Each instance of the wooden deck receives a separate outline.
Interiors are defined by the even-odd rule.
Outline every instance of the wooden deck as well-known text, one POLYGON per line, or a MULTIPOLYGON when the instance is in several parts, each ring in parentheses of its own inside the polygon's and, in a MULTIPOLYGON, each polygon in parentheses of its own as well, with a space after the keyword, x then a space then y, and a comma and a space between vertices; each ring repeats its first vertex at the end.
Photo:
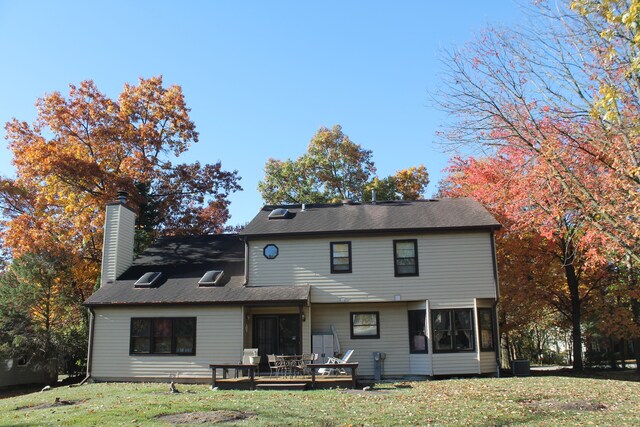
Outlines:
POLYGON ((267 373, 255 374, 256 366, 243 364, 211 364, 212 373, 211 388, 247 390, 266 389, 299 390, 309 390, 341 387, 346 388, 357 388, 357 382, 356 371, 359 363, 348 363, 339 365, 333 364, 312 364, 311 375, 278 376, 267 373), (322 375, 316 373, 319 368, 334 368, 338 367, 348 373, 344 375, 322 375), (233 377, 229 377, 229 370, 233 370, 233 377), (219 370, 223 376, 217 375, 219 370))

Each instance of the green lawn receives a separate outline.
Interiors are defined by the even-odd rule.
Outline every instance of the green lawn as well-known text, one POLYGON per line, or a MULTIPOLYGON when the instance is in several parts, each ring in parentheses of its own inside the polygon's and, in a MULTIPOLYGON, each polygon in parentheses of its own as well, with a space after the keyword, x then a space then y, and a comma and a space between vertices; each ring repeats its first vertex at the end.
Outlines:
POLYGON ((464 379, 380 384, 371 391, 351 390, 332 390, 299 392, 279 391, 212 391, 203 385, 178 385, 179 394, 168 394, 168 384, 89 384, 77 387, 64 387, 0 400, 0 426, 83 425, 172 425, 157 417, 163 415, 189 413, 192 421, 203 421, 206 414, 218 417, 248 416, 237 424, 254 426, 296 425, 340 426, 435 425, 493 426, 500 425, 553 426, 564 425, 623 426, 640 425, 640 382, 616 380, 548 376, 544 377, 492 379, 464 379), (52 405, 56 398, 71 404, 52 405))

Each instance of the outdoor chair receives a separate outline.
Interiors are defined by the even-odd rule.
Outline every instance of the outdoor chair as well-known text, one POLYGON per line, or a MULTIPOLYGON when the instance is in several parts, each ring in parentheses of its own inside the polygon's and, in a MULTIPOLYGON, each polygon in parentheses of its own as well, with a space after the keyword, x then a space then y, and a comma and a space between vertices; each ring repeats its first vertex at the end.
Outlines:
MULTIPOLYGON (((347 350, 342 357, 343 358, 329 357, 326 363, 329 364, 334 364, 338 365, 342 364, 347 363, 354 352, 354 350, 347 350)), ((328 375, 337 373, 342 375, 346 375, 347 373, 345 370, 338 367, 334 368, 322 368, 318 369, 318 373, 325 375, 328 375)))
POLYGON ((283 369, 283 366, 276 356, 275 354, 268 354, 267 357, 270 370, 270 374, 272 377, 275 371, 276 376, 277 374, 278 376, 283 369))

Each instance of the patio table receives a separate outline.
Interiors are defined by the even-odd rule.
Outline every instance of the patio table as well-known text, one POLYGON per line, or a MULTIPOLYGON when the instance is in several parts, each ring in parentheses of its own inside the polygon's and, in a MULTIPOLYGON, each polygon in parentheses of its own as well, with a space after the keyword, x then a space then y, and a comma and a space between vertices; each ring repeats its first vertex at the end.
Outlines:
POLYGON ((286 378, 287 375, 293 376, 297 373, 303 373, 304 365, 302 355, 276 355, 276 360, 279 365, 282 369, 286 378))

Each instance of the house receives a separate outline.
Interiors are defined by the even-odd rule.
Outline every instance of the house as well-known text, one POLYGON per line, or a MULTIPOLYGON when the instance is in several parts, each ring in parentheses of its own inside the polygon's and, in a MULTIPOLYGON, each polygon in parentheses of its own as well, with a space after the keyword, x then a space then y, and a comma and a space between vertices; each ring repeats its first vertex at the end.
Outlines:
POLYGON ((497 326, 495 313, 498 291, 493 232, 501 226, 481 205, 470 199, 446 199, 438 200, 279 206, 265 206, 239 235, 226 235, 162 238, 132 262, 134 213, 121 202, 107 205, 102 285, 84 304, 92 311, 88 368, 94 380, 151 380, 177 378, 183 381, 206 381, 210 376, 209 363, 238 363, 244 348, 257 348, 266 363, 266 354, 299 354, 312 351, 327 357, 340 350, 355 349, 352 361, 360 362, 359 375, 371 378, 374 374, 374 352, 384 352, 384 376, 490 374, 498 370, 497 326))

